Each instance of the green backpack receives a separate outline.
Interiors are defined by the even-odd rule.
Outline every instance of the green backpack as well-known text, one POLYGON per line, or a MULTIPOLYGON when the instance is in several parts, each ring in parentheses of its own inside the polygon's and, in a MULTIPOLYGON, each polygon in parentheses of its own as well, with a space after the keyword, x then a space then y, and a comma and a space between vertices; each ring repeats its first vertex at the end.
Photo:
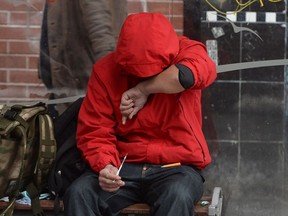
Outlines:
POLYGON ((0 198, 7 196, 9 197, 9 202, 4 210, 0 214, 2 216, 9 216, 13 214, 15 202, 22 191, 27 191, 31 199, 31 203, 33 214, 38 216, 45 215, 40 205, 39 195, 47 186, 48 173, 55 158, 56 154, 56 142, 54 136, 54 131, 52 119, 48 114, 45 104, 41 103, 31 106, 16 105, 10 106, 4 105, 0 105, 0 198))

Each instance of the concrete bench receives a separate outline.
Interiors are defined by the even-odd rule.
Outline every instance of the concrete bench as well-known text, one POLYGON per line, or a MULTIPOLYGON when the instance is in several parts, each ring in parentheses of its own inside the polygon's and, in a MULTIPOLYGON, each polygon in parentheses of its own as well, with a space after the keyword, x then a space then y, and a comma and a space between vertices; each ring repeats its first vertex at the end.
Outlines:
MULTIPOLYGON (((219 187, 215 187, 211 196, 203 196, 200 201, 199 201, 195 207, 195 216, 221 216, 222 208, 223 196, 222 189, 219 187)), ((131 205, 125 208, 121 211, 121 216, 149 216, 149 207, 147 204, 143 203, 139 203, 131 205)), ((18 215, 29 215, 28 211, 31 211, 31 206, 16 203, 15 206, 15 212, 13 215, 17 216, 18 215)), ((44 211, 48 213, 47 215, 53 215, 54 207, 54 201, 52 200, 41 200, 41 205, 44 211)), ((0 202, 0 209, 4 209, 7 204, 8 203, 2 202, 0 202)), ((60 206, 62 213, 64 209, 62 202, 60 206)))

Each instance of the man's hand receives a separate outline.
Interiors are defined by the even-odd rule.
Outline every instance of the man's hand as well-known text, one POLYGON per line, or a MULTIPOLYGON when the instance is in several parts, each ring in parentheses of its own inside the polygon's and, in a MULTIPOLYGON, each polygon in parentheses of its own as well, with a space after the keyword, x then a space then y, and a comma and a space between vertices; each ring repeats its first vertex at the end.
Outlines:
POLYGON ((118 190, 121 187, 125 185, 126 184, 122 181, 120 176, 116 175, 118 169, 112 165, 107 165, 106 167, 99 172, 99 184, 102 189, 103 190, 109 192, 114 192, 118 190))
POLYGON ((125 124, 127 120, 127 118, 132 119, 134 115, 135 115, 139 112, 138 111, 142 109, 146 103, 148 98, 148 94, 147 96, 143 91, 142 92, 138 85, 128 90, 122 94, 121 102, 120 105, 120 109, 122 116, 122 123, 125 124))

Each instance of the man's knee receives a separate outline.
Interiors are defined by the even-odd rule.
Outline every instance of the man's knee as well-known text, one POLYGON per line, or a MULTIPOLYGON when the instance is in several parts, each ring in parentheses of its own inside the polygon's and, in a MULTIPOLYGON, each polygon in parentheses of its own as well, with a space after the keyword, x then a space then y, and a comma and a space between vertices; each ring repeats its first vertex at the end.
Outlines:
POLYGON ((203 182, 201 176, 197 173, 196 173, 191 176, 191 174, 186 175, 185 173, 180 179, 175 181, 167 188, 167 192, 166 197, 173 198, 174 200, 176 199, 180 202, 186 203, 184 202, 195 204, 200 200, 203 194, 203 182))
POLYGON ((168 200, 171 199, 177 200, 180 202, 197 203, 197 201, 201 198, 202 194, 202 190, 203 191, 201 186, 197 188, 196 184, 195 187, 191 185, 183 184, 177 184, 176 182, 176 184, 168 188, 166 196, 168 200))
POLYGON ((67 189, 64 195, 64 200, 65 198, 65 197, 69 197, 69 199, 78 198, 86 196, 90 194, 91 193, 95 194, 95 190, 98 186, 98 184, 97 177, 92 175, 86 175, 84 174, 73 182, 67 189))

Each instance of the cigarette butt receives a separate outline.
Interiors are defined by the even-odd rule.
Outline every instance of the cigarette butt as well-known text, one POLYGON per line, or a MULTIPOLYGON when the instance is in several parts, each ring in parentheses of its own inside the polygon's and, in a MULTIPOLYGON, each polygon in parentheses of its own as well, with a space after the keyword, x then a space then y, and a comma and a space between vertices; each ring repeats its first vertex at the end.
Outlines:
POLYGON ((163 165, 162 164, 161 168, 165 168, 177 166, 181 166, 181 163, 179 162, 175 163, 174 163, 163 165))

